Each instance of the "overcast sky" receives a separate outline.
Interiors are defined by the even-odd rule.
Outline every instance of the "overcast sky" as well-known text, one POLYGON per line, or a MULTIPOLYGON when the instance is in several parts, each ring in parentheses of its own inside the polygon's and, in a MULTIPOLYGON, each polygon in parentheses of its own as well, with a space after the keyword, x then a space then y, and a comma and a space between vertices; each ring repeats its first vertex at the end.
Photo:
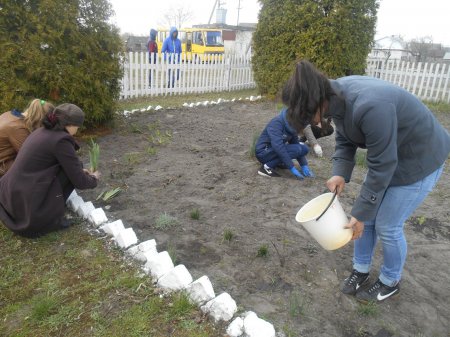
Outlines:
MULTIPOLYGON (((423 37, 431 36, 434 43, 441 43, 450 47, 450 0, 381 0, 379 9, 376 38, 380 38, 390 35, 400 35, 407 40, 423 37)), ((187 8, 194 14, 193 19, 184 26, 189 27, 193 24, 207 24, 216 0, 109 0, 116 14, 112 21, 124 32, 140 35, 147 35, 150 28, 159 27, 163 21, 162 17, 172 8, 179 6, 187 8)), ((226 23, 233 25, 237 24, 238 7, 240 7, 239 14, 239 23, 256 22, 260 6, 257 0, 227 0, 221 2, 227 10, 226 23)), ((211 22, 215 22, 216 17, 214 12, 211 22)))

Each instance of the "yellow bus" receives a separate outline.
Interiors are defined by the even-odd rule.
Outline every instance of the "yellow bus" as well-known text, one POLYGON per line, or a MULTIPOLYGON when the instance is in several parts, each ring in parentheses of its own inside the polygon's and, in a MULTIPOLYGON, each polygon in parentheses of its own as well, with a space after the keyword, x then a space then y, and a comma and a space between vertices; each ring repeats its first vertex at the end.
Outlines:
MULTIPOLYGON (((196 28, 185 28, 178 30, 178 38, 180 39, 182 48, 182 53, 186 55, 187 60, 194 60, 198 57, 202 60, 207 58, 204 56, 213 55, 218 55, 221 60, 224 53, 224 46, 222 38, 222 30, 218 29, 196 28)), ((158 50, 160 54, 164 40, 169 36, 170 29, 159 29, 157 35, 156 41, 158 45, 158 50)))

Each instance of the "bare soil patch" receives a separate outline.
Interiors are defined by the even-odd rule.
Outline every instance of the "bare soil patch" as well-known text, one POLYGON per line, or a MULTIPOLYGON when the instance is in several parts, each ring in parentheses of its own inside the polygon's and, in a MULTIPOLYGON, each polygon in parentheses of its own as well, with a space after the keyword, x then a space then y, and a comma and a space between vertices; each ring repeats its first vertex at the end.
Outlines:
MULTIPOLYGON (((294 219, 298 208, 325 190, 325 182, 331 172, 331 157, 334 147, 334 135, 321 141, 324 151, 323 159, 308 155, 310 165, 317 177, 301 182, 293 179, 287 171, 281 171, 282 178, 268 179, 257 175, 258 164, 249 154, 253 138, 278 111, 272 102, 250 102, 145 113, 139 112, 119 120, 113 133, 97 138, 101 148, 100 169, 103 175, 98 189, 81 193, 83 198, 105 208, 109 219, 122 219, 126 225, 134 228, 140 240, 156 239, 159 251, 168 250, 176 260, 186 266, 194 278, 209 275, 217 294, 226 291, 235 299, 242 310, 252 310, 275 325, 276 329, 290 336, 450 336, 450 272, 449 268, 450 254, 450 177, 448 164, 438 186, 405 226, 409 251, 399 296, 380 305, 366 306, 360 304, 353 298, 340 293, 340 282, 351 272, 352 243, 336 251, 324 251, 294 219), (95 200, 100 191, 118 186, 125 188, 121 194, 107 203, 95 200), (176 217, 179 223, 167 229, 156 229, 156 219, 163 213, 176 217), (189 216, 196 208, 201 217, 197 221, 189 216), (257 256, 264 244, 268 252, 266 257, 257 256), (225 240, 225 232, 234 234, 231 241, 225 240)), ((358 166, 340 201, 347 213, 359 191, 366 168, 358 166)), ((378 249, 371 279, 377 279, 381 256, 378 249)), ((437 116, 448 129, 450 124, 450 113, 437 116)), ((87 144, 84 144, 83 157, 87 161, 87 144)))

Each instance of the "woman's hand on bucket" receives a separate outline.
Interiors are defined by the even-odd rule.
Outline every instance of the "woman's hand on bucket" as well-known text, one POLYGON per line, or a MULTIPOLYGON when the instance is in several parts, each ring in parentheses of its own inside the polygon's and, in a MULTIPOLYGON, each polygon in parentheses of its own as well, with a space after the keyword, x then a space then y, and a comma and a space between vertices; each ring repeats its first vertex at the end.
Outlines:
POLYGON ((358 239, 362 236, 364 228, 364 223, 361 221, 360 221, 353 217, 351 217, 350 222, 345 226, 343 227, 347 228, 351 228, 353 231, 352 240, 354 240, 358 239))
POLYGON ((342 192, 344 189, 345 185, 345 181, 343 177, 341 176, 334 176, 330 178, 326 183, 327 188, 332 192, 334 192, 336 189, 337 187, 337 195, 339 196, 342 192))

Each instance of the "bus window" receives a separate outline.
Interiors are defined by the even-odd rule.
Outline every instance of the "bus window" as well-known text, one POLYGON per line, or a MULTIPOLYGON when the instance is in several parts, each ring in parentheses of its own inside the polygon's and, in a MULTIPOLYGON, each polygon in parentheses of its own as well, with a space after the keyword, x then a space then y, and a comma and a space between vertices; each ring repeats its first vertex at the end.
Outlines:
POLYGON ((193 33, 193 42, 194 44, 203 45, 204 43, 203 44, 203 39, 202 32, 198 31, 197 31, 193 33))
POLYGON ((221 33, 220 31, 206 31, 206 45, 209 46, 223 46, 223 43, 221 33))

